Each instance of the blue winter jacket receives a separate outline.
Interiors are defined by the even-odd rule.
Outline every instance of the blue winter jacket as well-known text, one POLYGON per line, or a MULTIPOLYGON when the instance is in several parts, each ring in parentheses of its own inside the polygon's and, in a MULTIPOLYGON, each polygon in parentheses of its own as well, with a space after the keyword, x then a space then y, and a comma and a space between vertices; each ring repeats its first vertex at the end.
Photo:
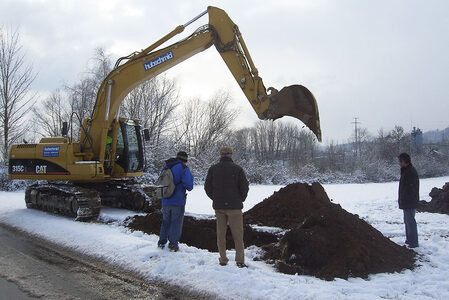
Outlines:
POLYGON ((166 161, 166 165, 164 169, 171 168, 171 169, 176 187, 174 192, 171 197, 162 199, 162 205, 184 206, 186 203, 186 190, 191 191, 193 188, 193 176, 190 170, 181 160, 177 159, 170 159, 166 161))

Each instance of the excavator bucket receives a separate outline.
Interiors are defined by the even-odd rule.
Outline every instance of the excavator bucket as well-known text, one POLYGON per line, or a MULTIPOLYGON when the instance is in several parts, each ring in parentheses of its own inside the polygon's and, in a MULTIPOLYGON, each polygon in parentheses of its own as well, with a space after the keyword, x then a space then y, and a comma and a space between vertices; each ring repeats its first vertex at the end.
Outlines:
POLYGON ((290 85, 292 86, 285 87, 278 91, 272 88, 267 89, 272 92, 267 97, 269 101, 269 107, 264 113, 264 118, 275 120, 284 116, 290 116, 300 120, 314 133, 319 141, 321 141, 321 132, 318 108, 315 98, 311 92, 305 87, 301 85, 290 85))

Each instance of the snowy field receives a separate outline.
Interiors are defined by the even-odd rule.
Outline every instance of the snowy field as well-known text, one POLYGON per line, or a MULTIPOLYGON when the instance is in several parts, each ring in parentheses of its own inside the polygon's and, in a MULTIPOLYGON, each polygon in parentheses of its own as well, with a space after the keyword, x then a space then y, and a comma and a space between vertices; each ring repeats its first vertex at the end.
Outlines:
MULTIPOLYGON (((262 262, 255 262, 251 259, 258 254, 258 247, 249 247, 245 253, 249 269, 240 269, 232 264, 222 267, 218 265, 218 254, 180 244, 180 252, 176 253, 158 249, 156 245, 158 237, 137 232, 131 232, 121 225, 126 217, 133 212, 114 209, 103 209, 100 219, 108 224, 96 223, 79 223, 66 218, 24 208, 24 192, 0 192, 0 221, 59 244, 73 248, 83 253, 106 260, 123 268, 134 271, 153 281, 158 280, 208 294, 217 298, 240 299, 449 299, 449 216, 439 214, 419 213, 417 217, 420 242, 418 267, 413 271, 408 270, 401 273, 372 275, 368 279, 352 278, 345 280, 338 279, 328 282, 309 276, 288 275, 275 272, 273 267, 262 262)), ((396 204, 398 182, 393 183, 324 185, 329 197, 348 211, 359 215, 395 242, 402 245, 405 238, 402 221, 402 215, 396 204)), ((189 195, 186 210, 191 214, 213 214, 210 200, 205 196, 202 186, 197 186, 189 195)), ((279 186, 251 186, 249 197, 245 204, 246 211, 281 187, 279 186)), ((429 200, 428 194, 432 187, 441 187, 444 183, 449 181, 448 177, 421 180, 421 199, 429 200)), ((235 253, 231 252, 230 259, 234 258, 235 253)))

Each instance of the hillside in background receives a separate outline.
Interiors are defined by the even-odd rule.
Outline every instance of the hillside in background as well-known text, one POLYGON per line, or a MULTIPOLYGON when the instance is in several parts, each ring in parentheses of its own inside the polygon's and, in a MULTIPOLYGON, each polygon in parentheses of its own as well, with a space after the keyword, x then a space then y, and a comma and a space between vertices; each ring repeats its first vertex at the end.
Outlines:
POLYGON ((442 130, 436 129, 438 130, 427 131, 423 133, 423 139, 424 143, 432 143, 445 142, 449 142, 449 127, 446 128, 442 130))

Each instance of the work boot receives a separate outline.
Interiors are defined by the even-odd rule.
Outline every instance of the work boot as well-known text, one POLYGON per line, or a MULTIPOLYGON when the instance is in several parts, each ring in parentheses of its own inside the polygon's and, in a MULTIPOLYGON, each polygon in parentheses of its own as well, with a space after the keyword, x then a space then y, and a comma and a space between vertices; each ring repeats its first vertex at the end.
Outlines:
POLYGON ((165 244, 158 244, 158 248, 163 249, 165 248, 165 244))
POLYGON ((237 262, 236 264, 238 268, 248 268, 248 266, 244 263, 237 262))
POLYGON ((226 266, 228 263, 229 259, 226 257, 224 258, 219 258, 219 265, 222 266, 226 266))
POLYGON ((168 246, 170 251, 174 252, 178 252, 179 250, 179 246, 177 245, 170 245, 168 246))

